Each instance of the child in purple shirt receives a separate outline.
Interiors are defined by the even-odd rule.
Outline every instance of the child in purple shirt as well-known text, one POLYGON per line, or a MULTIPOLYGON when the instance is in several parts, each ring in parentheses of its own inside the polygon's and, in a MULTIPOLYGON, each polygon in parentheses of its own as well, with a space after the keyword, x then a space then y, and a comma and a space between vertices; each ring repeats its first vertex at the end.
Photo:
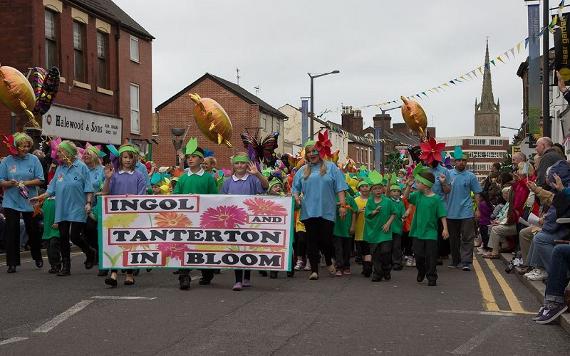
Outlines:
MULTIPOLYGON (((246 195, 252 195, 263 194, 269 186, 267 179, 260 173, 255 164, 250 161, 246 153, 240 151, 232 158, 233 170, 233 175, 223 183, 221 194, 246 195)), ((251 287, 250 279, 251 275, 250 270, 235 270, 235 283, 233 287, 233 291, 241 291, 242 287, 251 287)))
MULTIPOLYGON (((111 165, 107 165, 104 170, 105 180, 102 192, 103 195, 124 195, 128 194, 137 195, 141 195, 145 194, 147 185, 145 176, 139 171, 135 169, 136 165, 138 152, 137 148, 129 144, 126 144, 119 147, 119 169, 116 173, 111 165)), ((113 287, 117 287, 117 270, 111 270, 111 276, 105 279, 105 284, 113 287)), ((124 285, 134 285, 133 270, 127 270, 124 285)))

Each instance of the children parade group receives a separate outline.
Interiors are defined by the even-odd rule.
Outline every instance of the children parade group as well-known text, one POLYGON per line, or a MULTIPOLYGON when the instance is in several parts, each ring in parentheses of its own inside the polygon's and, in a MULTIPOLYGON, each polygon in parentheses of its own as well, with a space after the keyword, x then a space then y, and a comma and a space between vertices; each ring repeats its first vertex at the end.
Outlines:
MULTIPOLYGON (((92 212, 98 195, 187 194, 275 195, 280 196, 290 195, 295 202, 293 270, 286 274, 293 276, 295 270, 309 270, 309 280, 319 280, 322 257, 329 275, 340 277, 353 274, 351 259, 362 265, 361 274, 373 282, 391 279, 393 270, 416 266, 418 283, 427 279, 428 286, 437 285, 438 238, 448 239, 445 201, 434 190, 436 183, 440 190, 446 183, 444 174, 438 174, 438 169, 420 162, 384 175, 348 164, 340 166, 331 159, 330 147, 320 141, 307 141, 299 158, 282 156, 265 169, 246 152, 237 152, 231 159, 231 174, 216 169, 217 162, 212 153, 200 148, 196 139, 190 139, 183 149, 183 161, 179 167, 158 170, 150 163, 142 164, 137 146, 127 143, 119 147, 107 146, 109 158, 99 146, 88 145, 80 149, 71 141, 57 141, 54 151, 52 167, 46 175, 38 158, 31 152, 33 141, 27 134, 17 132, 10 143, 10 154, 0 162, 0 185, 4 188, 3 207, 6 217, 7 273, 15 273, 19 264, 20 216, 24 220, 36 268, 42 268, 41 239, 46 240, 50 273, 63 277, 71 274, 70 241, 85 254, 85 268, 90 269, 98 264, 97 216, 92 212), (38 226, 39 216, 43 216, 43 237, 38 226), (40 188, 45 182, 47 189, 40 195, 40 188), (103 167, 103 158, 111 161, 103 167)), ((235 282, 232 289, 238 291, 252 286, 251 270, 234 270, 235 282)), ((99 270, 98 276, 105 277, 105 285, 117 287, 120 270, 99 270)), ((181 291, 189 289, 191 281, 189 268, 176 271, 181 291)), ((203 268, 199 285, 209 285, 218 271, 203 268)), ((123 285, 133 286, 138 271, 126 270, 123 285)), ((277 272, 270 272, 270 278, 277 278, 277 272)))

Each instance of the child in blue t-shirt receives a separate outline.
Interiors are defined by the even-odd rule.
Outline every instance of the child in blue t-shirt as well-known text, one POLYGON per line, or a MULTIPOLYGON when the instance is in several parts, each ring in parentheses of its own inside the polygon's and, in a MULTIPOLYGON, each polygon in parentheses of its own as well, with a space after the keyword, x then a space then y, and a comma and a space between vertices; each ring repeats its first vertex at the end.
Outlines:
MULTIPOLYGON (((105 182, 102 190, 102 194, 117 195, 131 194, 132 195, 142 195, 146 194, 147 188, 147 179, 142 172, 136 169, 138 150, 130 144, 126 144, 119 147, 119 168, 117 173, 110 164, 105 167, 105 182)), ((105 284, 113 287, 117 287, 117 270, 111 270, 111 275, 105 279, 105 284)), ((133 269, 127 270, 124 285, 134 285, 135 281, 133 275, 133 269)))
MULTIPOLYGON (((248 195, 252 195, 263 194, 269 186, 267 179, 260 173, 255 164, 250 161, 246 153, 240 151, 232 158, 233 170, 233 175, 222 184, 221 194, 248 195)), ((240 270, 235 270, 235 283, 232 289, 235 291, 241 291, 243 287, 251 287, 251 274, 250 270, 240 270)))

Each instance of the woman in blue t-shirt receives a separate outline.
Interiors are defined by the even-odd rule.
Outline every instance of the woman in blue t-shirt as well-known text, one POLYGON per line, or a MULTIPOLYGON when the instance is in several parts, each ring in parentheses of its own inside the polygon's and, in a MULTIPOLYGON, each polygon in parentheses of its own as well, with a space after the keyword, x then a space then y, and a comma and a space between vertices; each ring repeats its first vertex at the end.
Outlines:
POLYGON ((57 156, 60 163, 53 178, 49 184, 46 193, 42 194, 41 198, 56 196, 55 222, 58 226, 60 232, 62 263, 62 270, 56 275, 61 276, 70 276, 71 259, 70 252, 70 241, 80 248, 87 257, 84 263, 86 269, 91 269, 96 262, 96 250, 91 248, 83 236, 86 219, 91 210, 93 199, 93 186, 89 174, 89 170, 85 164, 77 158, 77 148, 71 141, 63 140, 57 150, 57 156))
MULTIPOLYGON (((95 196, 99 194, 103 186, 104 178, 104 169, 102 165, 101 160, 105 155, 98 147, 87 144, 86 148, 83 154, 82 159, 89 171, 89 178, 93 187, 93 191, 95 196)), ((88 215, 85 227, 85 236, 89 245, 97 251, 99 251, 98 242, 98 229, 96 217, 93 213, 88 214, 88 215)), ((109 272, 106 270, 99 270, 98 276, 106 276, 109 272)), ((92 211, 97 203, 97 197, 93 196, 93 204, 92 211)))
POLYGON ((339 207, 339 217, 344 218, 347 211, 345 192, 348 188, 345 178, 339 168, 332 162, 323 160, 319 152, 315 147, 315 141, 310 140, 305 143, 305 159, 307 163, 295 174, 292 190, 297 206, 301 206, 301 215, 300 220, 304 223, 306 230, 307 253, 310 259, 311 269, 310 280, 317 280, 320 256, 319 249, 324 254, 326 264, 330 273, 335 275, 336 271, 331 259, 333 230, 337 209, 337 196, 339 207))
POLYGON ((31 137, 24 133, 15 133, 12 150, 12 154, 4 158, 0 164, 0 185, 4 190, 3 201, 2 205, 6 219, 5 241, 7 253, 6 260, 8 268, 7 273, 16 273, 16 266, 20 265, 20 217, 23 218, 33 259, 35 260, 36 267, 40 268, 44 265, 41 253, 41 241, 37 222, 33 217, 33 208, 29 199, 38 195, 38 187, 44 182, 44 174, 39 158, 29 153, 33 145, 31 137))

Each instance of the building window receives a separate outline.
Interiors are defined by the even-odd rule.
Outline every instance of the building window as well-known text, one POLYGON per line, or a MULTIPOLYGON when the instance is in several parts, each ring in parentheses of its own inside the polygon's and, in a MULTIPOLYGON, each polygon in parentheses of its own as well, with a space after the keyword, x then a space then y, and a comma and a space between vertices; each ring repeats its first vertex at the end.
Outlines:
POLYGON ((85 25, 81 23, 74 21, 73 24, 73 35, 74 57, 74 80, 81 82, 86 83, 85 46, 85 25))
POLYGON ((471 145, 478 146, 482 146, 487 144, 486 141, 486 139, 469 139, 470 146, 471 145))
POLYGON ((501 146, 503 145, 503 141, 499 139, 490 139, 489 141, 489 145, 494 146, 501 146))
POLYGON ((98 31, 97 32, 97 62, 98 70, 97 85, 98 87, 108 89, 109 87, 108 54, 108 34, 98 31))
POLYGON ((139 85, 131 83, 130 86, 130 100, 131 116, 130 114, 131 122, 131 133, 140 134, 140 119, 139 96, 139 85))
POLYGON ((260 126, 262 130, 267 131, 267 121, 266 117, 262 114, 260 117, 260 126))
POLYGON ((130 37, 130 60, 138 63, 140 62, 139 51, 139 41, 137 37, 131 36, 130 37))
POLYGON ((49 69, 54 66, 59 67, 58 49, 57 32, 57 14, 53 11, 46 9, 45 12, 45 65, 47 69, 49 69))

